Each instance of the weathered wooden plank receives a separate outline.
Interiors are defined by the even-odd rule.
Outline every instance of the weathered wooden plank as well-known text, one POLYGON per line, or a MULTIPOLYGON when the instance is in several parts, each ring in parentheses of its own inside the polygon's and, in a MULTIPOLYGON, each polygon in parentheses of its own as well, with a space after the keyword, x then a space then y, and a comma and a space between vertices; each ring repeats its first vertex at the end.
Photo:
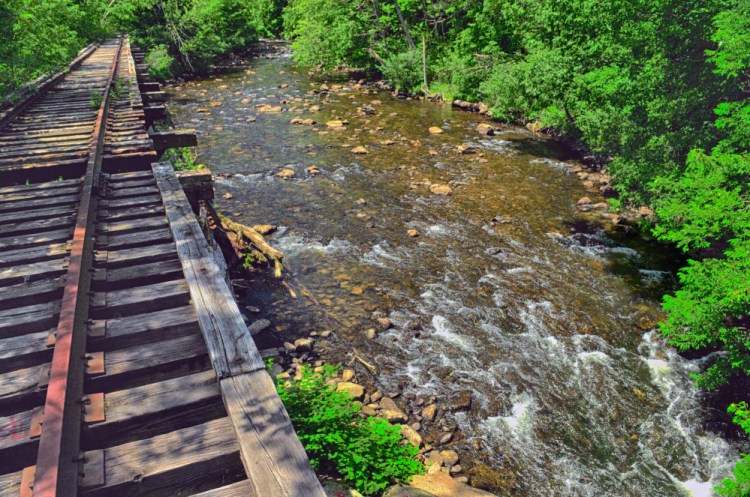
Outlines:
POLYGON ((67 269, 67 258, 62 259, 56 259, 37 262, 30 264, 17 265, 13 267, 0 269, 0 287, 14 285, 25 282, 56 278, 66 273, 67 269))
MULTIPOLYGON (((38 208, 34 210, 19 212, 12 212, 0 214, 0 225, 7 224, 12 225, 26 222, 28 225, 30 221, 45 220, 52 218, 59 218, 69 213, 70 211, 66 209, 54 208, 38 208)), ((2 229, 4 233, 9 233, 4 227, 2 229)))
POLYGON ((109 223, 99 223, 97 226, 97 231, 103 234, 107 234, 109 237, 113 235, 120 235, 130 233, 138 232, 151 229, 166 228, 168 223, 164 217, 157 217, 144 220, 133 220, 109 223))
POLYGON ((0 495, 5 496, 18 496, 21 490, 21 485, 22 471, 0 475, 0 495))
MULTIPOLYGON (((5 473, 19 471, 26 467, 34 464, 38 445, 38 438, 30 438, 29 432, 32 416, 32 410, 27 410, 0 418, 0 473, 5 473)), ((4 495, 0 490, 0 495, 4 495)))
POLYGON ((233 295, 212 255, 199 225, 169 163, 157 163, 152 166, 164 203, 166 213, 193 301, 215 370, 220 378, 265 368, 263 362, 242 318, 233 295))
POLYGON ((0 372, 4 372, 41 365, 42 363, 51 361, 52 352, 52 348, 47 346, 47 341, 50 334, 53 330, 47 330, 45 331, 21 335, 0 340, 0 372))
POLYGON ((264 497, 255 493, 252 483, 248 480, 244 480, 239 482, 203 492, 194 495, 191 497, 264 497))
POLYGON ((45 246, 0 252, 0 267, 4 268, 18 264, 27 264, 39 262, 47 260, 65 258, 69 252, 67 243, 61 244, 53 244, 45 246))
POLYGON ((198 336, 200 332, 195 312, 191 305, 166 310, 107 320, 93 320, 89 326, 89 336, 87 344, 89 351, 109 351, 174 339, 190 335, 198 336))
POLYGON ((174 258, 161 261, 112 269, 104 268, 95 270, 94 279, 92 283, 93 290, 98 291, 107 291, 118 290, 151 283, 157 283, 179 279, 182 275, 182 267, 173 251, 174 258))
POLYGON ((6 338, 46 330, 56 326, 59 315, 59 302, 47 302, 15 308, 0 310, 0 338, 6 338))
POLYGON ((105 399, 105 409, 106 417, 105 421, 85 426, 83 434, 83 444, 84 450, 100 449, 140 439, 144 439, 225 416, 219 388, 213 371, 207 371, 128 389, 107 393, 105 399))
POLYGON ((0 252, 10 250, 22 249, 63 242, 67 242, 72 237, 72 225, 67 229, 53 231, 27 234, 16 236, 7 237, 0 238, 0 252))
POLYGON ((130 497, 134 496, 169 497, 191 493, 216 486, 222 482, 232 482, 244 477, 238 455, 238 447, 229 422, 226 417, 196 426, 186 428, 145 440, 128 443, 105 450, 105 486, 81 492, 83 497, 130 497))
POLYGON ((4 213, 8 212, 12 212, 36 210, 42 208, 50 208, 54 207, 63 212, 72 209, 78 202, 78 193, 67 196, 54 196, 31 199, 32 200, 19 200, 12 202, 4 202, 0 203, 0 212, 4 213))
MULTIPOLYGON (((34 184, 3 187, 0 188, 0 194, 4 199, 6 195, 24 194, 28 194, 32 192, 41 193, 48 190, 65 190, 76 187, 80 187, 81 183, 81 179, 70 179, 72 180, 53 181, 41 183, 34 183, 34 184)), ((80 191, 80 188, 79 188, 75 191, 80 191)))
POLYGON ((113 250, 98 250, 95 256, 95 260, 97 264, 106 265, 107 269, 121 267, 129 265, 132 266, 174 259, 176 259, 175 245, 169 241, 168 243, 156 244, 149 246, 125 249, 113 250))
POLYGON ((106 370, 105 374, 91 377, 87 381, 85 386, 86 392, 107 392, 134 387, 166 379, 206 370, 211 367, 205 346, 201 337, 196 334, 165 341, 150 343, 129 348, 106 352, 105 364, 106 370))
POLYGON ((52 280, 42 280, 18 284, 3 288, 0 300, 0 310, 5 310, 29 306, 52 301, 52 300, 61 298, 63 289, 63 278, 52 280))
POLYGON ((152 243, 165 243, 172 240, 172 236, 166 225, 166 220, 156 229, 144 229, 140 231, 121 234, 108 234, 97 238, 97 249, 117 250, 148 245, 152 243))
POLYGON ((111 211, 118 209, 122 209, 135 208, 143 206, 148 206, 161 205, 161 197, 158 195, 152 195, 116 200, 108 200, 104 201, 104 207, 111 211))
POLYGON ((35 406, 43 402, 43 394, 38 390, 39 382, 42 372, 41 366, 36 366, 7 372, 0 374, 0 415, 9 415, 31 409, 35 406))
POLYGON ((187 304, 190 300, 190 296, 187 283, 181 279, 108 292, 94 292, 92 298, 90 316, 95 319, 106 319, 119 316, 125 316, 160 310, 187 304))
POLYGON ((192 147, 197 146, 197 137, 194 130, 181 130, 153 131, 149 132, 149 136, 153 141, 154 147, 158 152, 169 148, 192 147))
POLYGON ((73 195, 79 195, 80 191, 80 187, 74 184, 66 187, 39 189, 34 189, 29 186, 14 188, 7 189, 11 191, 4 193, 0 193, 0 203, 23 201, 43 198, 50 199, 53 197, 63 197, 73 195))
POLYGON ((257 495, 285 497, 325 497, 325 493, 311 467, 305 451, 296 435, 288 415, 277 393, 269 374, 263 369, 253 372, 222 379, 220 383, 223 398, 228 414, 238 438, 242 460, 249 480, 253 486, 257 495))

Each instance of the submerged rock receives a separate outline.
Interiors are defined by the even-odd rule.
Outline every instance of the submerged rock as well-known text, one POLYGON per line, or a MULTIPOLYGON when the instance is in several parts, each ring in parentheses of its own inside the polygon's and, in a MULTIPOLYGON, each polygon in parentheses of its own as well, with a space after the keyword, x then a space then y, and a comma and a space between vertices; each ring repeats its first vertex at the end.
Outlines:
POLYGON ((444 196, 452 195, 453 191, 451 187, 447 185, 434 184, 430 186, 430 191, 434 194, 444 196))
POLYGON ((436 126, 432 126, 428 130, 430 134, 443 134, 444 132, 445 131, 441 128, 436 126))

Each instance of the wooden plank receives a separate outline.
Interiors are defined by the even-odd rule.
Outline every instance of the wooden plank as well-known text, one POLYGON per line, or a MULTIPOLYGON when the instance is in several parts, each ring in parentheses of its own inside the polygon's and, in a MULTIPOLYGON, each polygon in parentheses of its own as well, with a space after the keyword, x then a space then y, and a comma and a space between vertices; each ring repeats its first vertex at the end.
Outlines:
POLYGON ((194 495, 191 497, 264 497, 255 493, 252 483, 248 480, 244 480, 239 482, 203 492, 194 495))
POLYGON ((169 163, 154 163, 152 167, 163 199, 166 213, 190 292, 217 376, 221 378, 241 373, 264 369, 264 364, 242 318, 231 290, 227 284, 222 271, 216 263, 188 201, 169 163))
POLYGON ((106 353, 106 374, 91 377, 87 381, 85 387, 87 392, 109 392, 121 389, 134 387, 166 379, 206 370, 211 367, 205 346, 201 337, 197 334, 160 342, 150 343, 106 353))
POLYGON ((13 251, 8 251, 0 252, 0 268, 21 264, 27 264, 45 261, 55 259, 63 259, 69 254, 67 242, 62 244, 54 244, 32 248, 26 248, 13 251))
POLYGON ((27 410, 4 417, 0 417, 0 473, 5 473, 19 471, 26 467, 34 464, 38 445, 38 438, 32 438, 28 435, 32 417, 32 410, 27 410))
POLYGON ((288 415, 278 395, 269 374, 264 369, 253 372, 219 380, 225 405, 240 444, 240 452, 247 475, 254 488, 256 495, 286 497, 325 497, 326 495, 310 465, 308 458, 294 430, 288 415))
POLYGON ((0 373, 39 365, 43 363, 51 360, 52 352, 52 348, 47 346, 47 341, 50 334, 54 329, 12 337, 0 340, 0 373))
POLYGON ((95 260, 97 264, 106 265, 107 269, 121 267, 129 265, 133 266, 138 265, 155 262, 171 260, 176 258, 176 254, 174 244, 170 242, 168 243, 158 244, 142 247, 105 251, 100 250, 96 253, 95 260))
POLYGON ((238 455, 238 447, 229 422, 225 417, 196 426, 186 428, 145 440, 128 443, 105 450, 105 486, 80 492, 82 497, 130 497, 134 496, 171 497, 215 487, 223 482, 232 482, 244 477, 238 455))
POLYGON ((140 439, 144 439, 225 416, 219 388, 213 371, 207 371, 106 394, 105 401, 106 419, 102 422, 92 424, 85 427, 83 434, 83 444, 84 450, 100 449, 140 439))
POLYGON ((19 496, 21 489, 21 485, 22 471, 0 475, 0 495, 5 496, 19 496))
POLYGON ((59 302, 49 302, 4 310, 0 311, 0 338, 7 338, 24 334, 33 333, 49 329, 56 325, 59 315, 60 307, 59 302))
POLYGON ((42 403, 44 396, 38 389, 41 372, 41 367, 37 366, 18 370, 15 370, 0 374, 0 415, 9 415, 30 409, 42 403))
POLYGON ((50 219, 41 220, 29 222, 21 222, 14 224, 2 226, 0 230, 4 237, 36 234, 49 231, 57 231, 63 228, 67 228, 71 230, 74 223, 75 216, 71 214, 69 215, 64 215, 50 219))
POLYGON ((166 224, 165 220, 155 229, 144 229, 140 231, 121 234, 108 234, 97 238, 97 249, 103 250, 105 249, 117 250, 143 246, 149 245, 153 243, 163 243, 172 241, 172 236, 166 224))
POLYGON ((61 230, 46 232, 28 234, 4 238, 0 238, 0 252, 9 250, 22 249, 63 242, 67 242, 72 237, 72 225, 70 228, 61 230))
POLYGON ((137 232, 145 230, 163 228, 167 227, 167 222, 165 218, 160 217, 143 220, 134 220, 109 223, 100 223, 97 227, 97 231, 105 233, 109 236, 116 234, 123 234, 137 232))
POLYGON ((35 304, 46 303, 62 297, 63 287, 63 278, 51 280, 41 280, 32 282, 22 283, 3 288, 0 303, 0 311, 10 309, 30 306, 35 304))
POLYGON ((166 310, 107 320, 95 320, 90 323, 87 346, 89 351, 108 351, 175 339, 190 335, 198 336, 200 332, 195 312, 191 305, 166 310))
POLYGON ((195 131, 191 129, 189 130, 179 130, 157 131, 152 131, 148 133, 149 137, 153 140, 154 147, 158 152, 170 148, 192 147, 197 146, 197 137, 195 131))
POLYGON ((95 319, 106 319, 119 316, 125 316, 160 310, 172 307, 185 305, 189 302, 190 296, 187 283, 181 279, 108 292, 94 292, 92 298, 90 316, 95 319))
POLYGON ((157 283, 179 279, 183 275, 181 264, 174 253, 174 258, 162 261, 111 269, 95 269, 94 280, 91 285, 94 291, 106 291, 119 290, 149 283, 157 283))
POLYGON ((56 278, 67 273, 67 258, 56 259, 38 262, 30 264, 17 265, 14 267, 0 269, 0 287, 3 286, 15 285, 21 283, 40 280, 56 278))

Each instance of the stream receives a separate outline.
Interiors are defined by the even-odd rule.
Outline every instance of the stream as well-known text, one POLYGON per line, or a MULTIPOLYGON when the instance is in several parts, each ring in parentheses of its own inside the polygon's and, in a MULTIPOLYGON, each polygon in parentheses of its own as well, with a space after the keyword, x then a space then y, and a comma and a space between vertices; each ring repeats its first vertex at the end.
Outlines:
MULTIPOLYGON (((330 360, 347 361, 353 348, 380 369, 375 381, 384 392, 397 392, 407 401, 435 396, 443 414, 432 431, 455 433, 449 447, 457 449, 473 483, 499 495, 519 497, 574 496, 672 497, 712 495, 712 487, 728 475, 739 454, 721 436, 706 429, 702 392, 692 387, 690 373, 699 370, 700 360, 684 360, 659 337, 660 297, 674 287, 674 274, 681 262, 672 249, 613 226, 598 210, 583 213, 575 204, 586 195, 593 204, 606 201, 598 190, 587 189, 575 173, 580 170, 574 154, 551 138, 520 128, 499 126, 494 136, 479 135, 475 126, 490 119, 437 103, 407 100, 348 80, 325 82, 296 67, 285 45, 269 45, 241 65, 214 76, 167 86, 169 110, 176 126, 195 128, 199 132, 198 161, 214 171, 217 208, 241 223, 279 225, 267 241, 285 253, 288 287, 260 272, 241 304, 259 308, 251 319, 268 318, 272 329, 257 337, 260 349, 331 328, 335 332, 322 350, 330 360), (433 194, 434 185, 451 187, 451 195, 433 194), (289 124, 296 118, 316 120, 317 125, 289 124), (394 326, 384 331, 377 318, 388 317, 394 326), (349 121, 339 129, 326 126, 330 120, 349 121), (295 176, 283 180, 277 172, 291 169, 295 176), (472 404, 449 408, 468 395, 472 404), (444 133, 429 133, 429 127, 440 127, 444 133), (374 340, 365 330, 378 329, 374 340), (368 154, 352 152, 362 146, 368 154)), ((428 442, 438 435, 422 434, 428 442)))

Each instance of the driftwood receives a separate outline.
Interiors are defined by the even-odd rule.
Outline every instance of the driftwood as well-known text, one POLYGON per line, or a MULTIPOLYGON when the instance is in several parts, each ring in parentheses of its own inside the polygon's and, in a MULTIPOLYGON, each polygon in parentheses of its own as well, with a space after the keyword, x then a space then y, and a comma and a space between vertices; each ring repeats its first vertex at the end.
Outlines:
POLYGON ((275 249, 266 242, 262 235, 253 229, 240 223, 233 221, 215 210, 211 204, 205 201, 205 207, 212 224, 214 235, 229 263, 231 268, 241 266, 247 253, 256 253, 260 255, 259 259, 273 264, 275 278, 281 278, 283 267, 282 261, 284 257, 283 253, 275 249))

